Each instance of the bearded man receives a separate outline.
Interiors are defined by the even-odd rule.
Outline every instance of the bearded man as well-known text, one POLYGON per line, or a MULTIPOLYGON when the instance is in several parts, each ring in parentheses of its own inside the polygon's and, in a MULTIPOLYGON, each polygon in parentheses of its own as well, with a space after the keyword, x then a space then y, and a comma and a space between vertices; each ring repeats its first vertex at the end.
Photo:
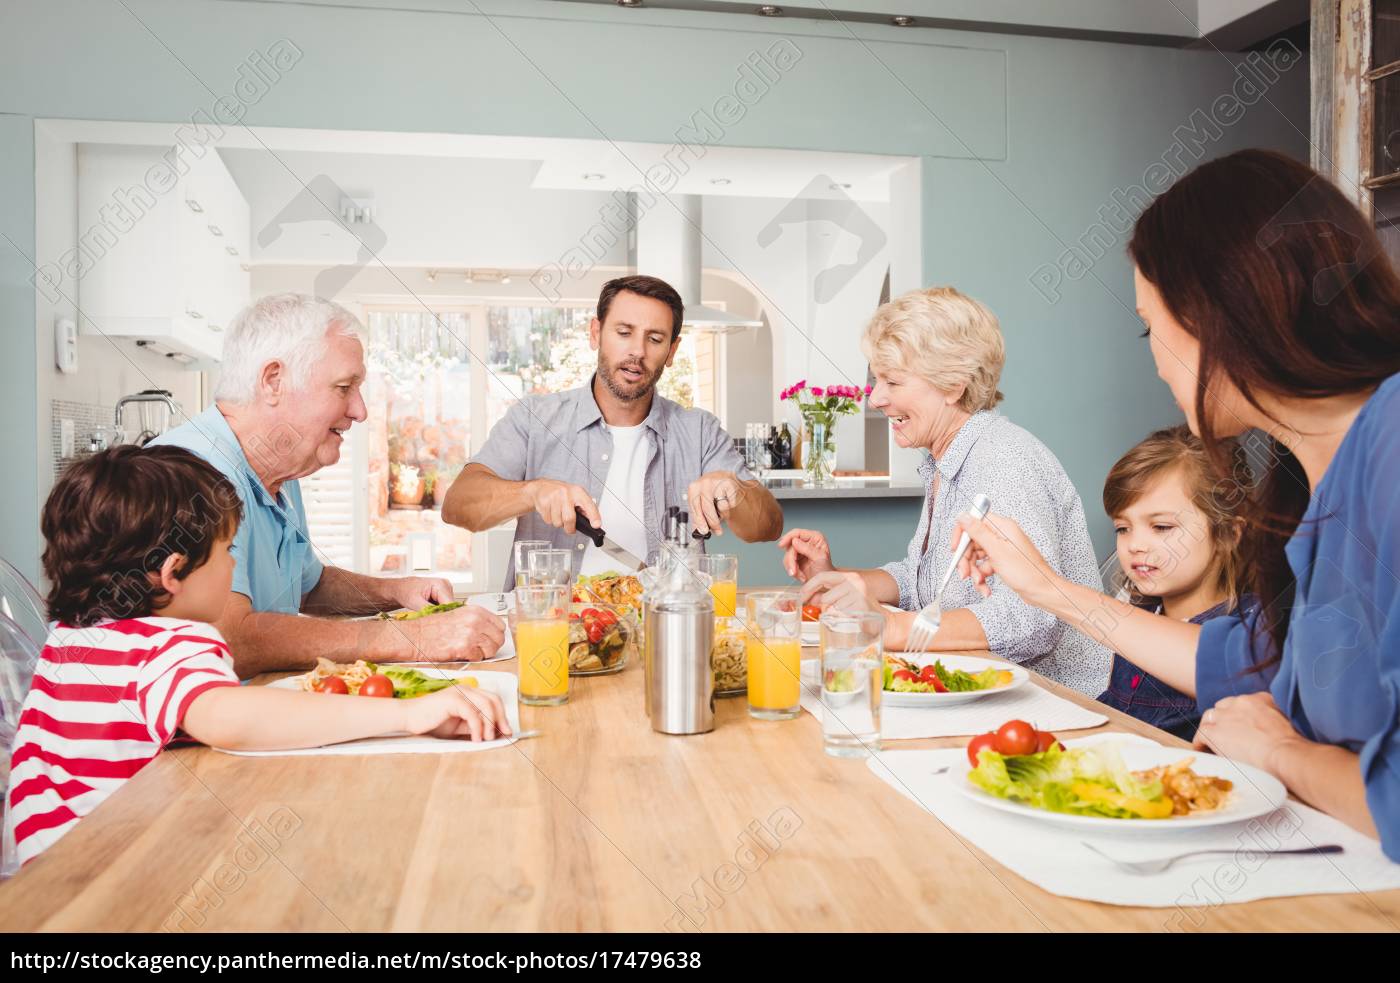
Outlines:
MULTIPOLYGON (((745 542, 772 541, 782 535, 782 510, 769 491, 753 478, 716 416, 701 409, 686 409, 656 392, 656 385, 677 353, 684 309, 677 290, 655 277, 635 275, 610 280, 603 288, 590 329, 590 344, 598 353, 597 371, 585 386, 562 392, 528 396, 510 409, 451 487, 442 508, 443 520, 479 532, 516 517, 515 540, 542 540, 572 551, 575 575, 601 572, 615 565, 591 540, 576 531, 576 510, 636 557, 648 560, 659 548, 667 506, 678 505, 689 512, 694 530, 722 535, 725 524, 745 542)), ((504 590, 514 586, 513 552, 504 590)))

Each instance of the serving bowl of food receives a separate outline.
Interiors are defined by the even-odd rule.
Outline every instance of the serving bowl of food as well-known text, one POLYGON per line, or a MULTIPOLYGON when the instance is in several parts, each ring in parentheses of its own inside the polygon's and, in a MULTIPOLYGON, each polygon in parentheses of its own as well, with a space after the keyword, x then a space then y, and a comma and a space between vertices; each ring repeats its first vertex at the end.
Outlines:
POLYGON ((719 697, 743 696, 747 694, 747 662, 745 644, 745 628, 741 619, 735 618, 716 618, 711 655, 711 660, 715 678, 714 696, 719 697))
POLYGON ((569 622, 569 675, 574 676, 602 675, 621 671, 629 660, 638 656, 641 634, 635 610, 629 605, 623 606, 584 601, 572 604, 569 622))

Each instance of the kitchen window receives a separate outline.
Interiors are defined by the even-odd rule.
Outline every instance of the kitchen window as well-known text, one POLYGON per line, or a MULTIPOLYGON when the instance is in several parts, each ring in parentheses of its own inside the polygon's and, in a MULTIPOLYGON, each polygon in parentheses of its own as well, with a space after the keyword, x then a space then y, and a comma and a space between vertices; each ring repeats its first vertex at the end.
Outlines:
MULTIPOLYGON (((367 305, 367 376, 363 391, 369 419, 353 428, 340 463, 301 480, 311 536, 325 561, 375 575, 427 575, 448 577, 459 590, 494 589, 504 571, 490 569, 482 536, 442 522, 439 509, 449 486, 508 409, 525 394, 555 392, 586 383, 597 363, 587 337, 593 304, 525 305, 504 302, 433 306, 367 305)), ((719 346, 714 335, 687 333, 659 388, 669 399, 714 410, 719 390, 719 346)))

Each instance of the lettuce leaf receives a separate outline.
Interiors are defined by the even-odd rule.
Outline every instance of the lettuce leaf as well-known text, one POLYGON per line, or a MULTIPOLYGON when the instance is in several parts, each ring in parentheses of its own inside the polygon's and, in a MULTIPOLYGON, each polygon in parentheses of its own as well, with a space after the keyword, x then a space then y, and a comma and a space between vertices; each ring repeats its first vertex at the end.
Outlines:
POLYGON ((968 692, 984 690, 996 686, 999 674, 997 669, 990 668, 976 674, 969 673, 963 670, 951 670, 944 666, 940 660, 934 663, 934 673, 949 692, 968 692))
POLYGON ((394 686, 394 698, 414 698, 445 689, 453 684, 453 679, 436 676, 429 676, 417 669, 392 666, 383 666, 378 671, 389 678, 394 686))

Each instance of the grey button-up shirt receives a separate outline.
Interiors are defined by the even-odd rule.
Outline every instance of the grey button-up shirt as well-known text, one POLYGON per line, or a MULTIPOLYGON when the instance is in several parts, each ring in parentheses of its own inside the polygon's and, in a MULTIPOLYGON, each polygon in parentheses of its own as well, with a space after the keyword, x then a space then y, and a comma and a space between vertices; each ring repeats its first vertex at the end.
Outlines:
MULTIPOLYGON (((515 481, 548 478, 582 486, 596 502, 602 495, 614 443, 594 398, 591 378, 585 386, 563 392, 528 396, 512 407, 492 429, 480 452, 470 462, 485 466, 501 478, 515 481)), ((644 423, 648 445, 644 490, 645 513, 641 518, 647 532, 648 559, 659 549, 666 506, 677 505, 688 510, 686 492, 690 483, 712 470, 732 471, 742 480, 753 480, 740 455, 714 415, 701 409, 686 409, 654 392, 650 411, 644 423)), ((571 535, 547 524, 532 511, 517 518, 515 540, 547 540, 556 548, 572 549, 576 575, 589 540, 581 534, 571 535)), ((514 551, 503 590, 514 587, 514 551)))
MULTIPOLYGON (((1053 453, 1031 434, 995 412, 982 411, 966 420, 941 458, 926 457, 919 467, 927 488, 921 519, 904 559, 884 566, 899 585, 901 609, 916 610, 931 602, 950 561, 954 521, 970 507, 973 496, 981 492, 990 498, 993 512, 1015 519, 1052 568, 1069 580, 1102 591, 1102 584, 1080 497, 1053 453)), ((1089 696, 1096 697, 1106 688, 1113 653, 1044 611, 1030 605, 994 577, 991 596, 984 599, 967 580, 953 576, 942 597, 942 610, 966 608, 980 621, 992 652, 1020 663, 1089 696)))

